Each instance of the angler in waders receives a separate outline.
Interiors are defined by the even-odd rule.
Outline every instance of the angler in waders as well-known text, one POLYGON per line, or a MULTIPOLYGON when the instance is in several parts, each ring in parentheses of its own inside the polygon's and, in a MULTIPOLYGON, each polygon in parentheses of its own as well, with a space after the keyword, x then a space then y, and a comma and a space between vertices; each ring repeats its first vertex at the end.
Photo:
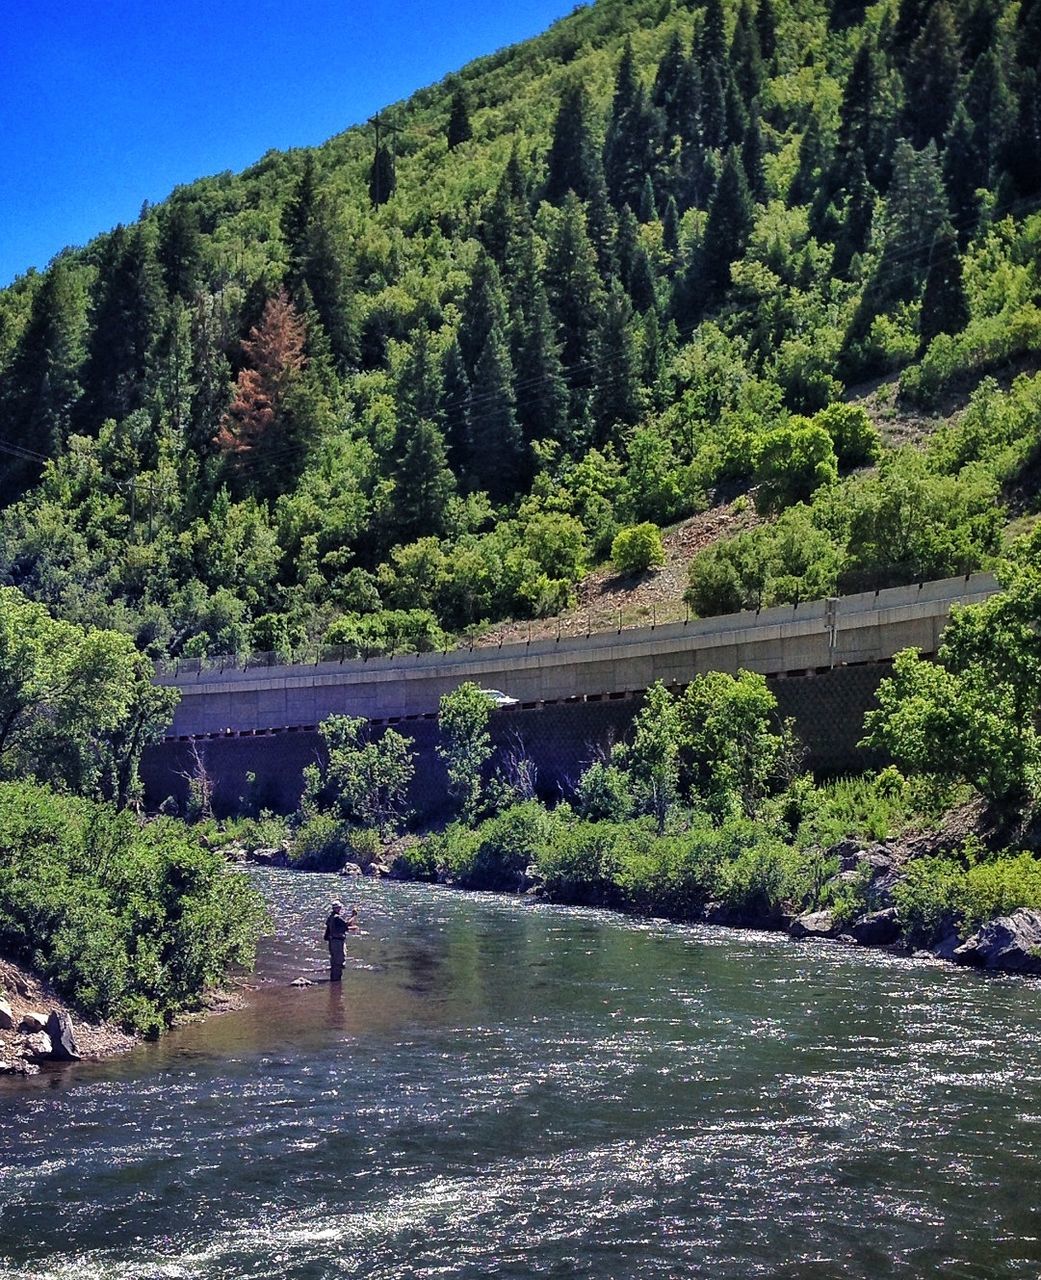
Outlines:
POLYGON ((341 982, 345 960, 345 941, 349 930, 357 928, 357 908, 352 909, 350 917, 345 918, 343 914, 343 904, 335 900, 331 905, 330 914, 326 921, 324 939, 327 942, 330 956, 330 982, 341 982))

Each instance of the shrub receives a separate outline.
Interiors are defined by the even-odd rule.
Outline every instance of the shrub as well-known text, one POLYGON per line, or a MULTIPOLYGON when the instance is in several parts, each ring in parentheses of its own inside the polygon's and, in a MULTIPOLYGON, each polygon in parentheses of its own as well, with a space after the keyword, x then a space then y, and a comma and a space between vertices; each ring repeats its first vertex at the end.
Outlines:
POLYGON ((303 870, 333 872, 341 870, 345 863, 352 860, 352 826, 327 812, 320 812, 308 817, 295 831, 290 845, 289 858, 293 865, 303 870))
POLYGON ((229 872, 220 856, 204 848, 184 825, 166 817, 144 824, 112 807, 56 794, 39 785, 0 783, 0 951, 33 967, 88 1016, 114 1017, 130 1028, 152 1034, 181 1010, 194 1006, 205 989, 222 980, 229 963, 251 963, 255 941, 266 919, 262 904, 246 876, 229 872))
POLYGON ((814 424, 825 429, 830 436, 840 466, 845 467, 863 466, 877 461, 882 451, 881 437, 862 406, 837 402, 815 414, 813 420, 814 424))
POLYGON ((446 648, 449 640, 432 613, 422 609, 405 610, 384 610, 380 613, 361 615, 345 615, 334 622, 325 633, 323 644, 330 648, 342 648, 346 657, 365 657, 416 652, 428 652, 446 648))
POLYGON ((757 504, 760 510, 766 512, 775 511, 808 498, 821 486, 835 482, 838 474, 838 464, 830 435, 824 428, 801 418, 793 418, 787 423, 764 434, 759 443, 755 482, 758 487, 757 504))
POLYGON ((646 522, 639 525, 624 528, 614 538, 611 548, 611 559, 617 571, 622 574, 632 574, 642 572, 666 563, 661 530, 654 523, 646 522))

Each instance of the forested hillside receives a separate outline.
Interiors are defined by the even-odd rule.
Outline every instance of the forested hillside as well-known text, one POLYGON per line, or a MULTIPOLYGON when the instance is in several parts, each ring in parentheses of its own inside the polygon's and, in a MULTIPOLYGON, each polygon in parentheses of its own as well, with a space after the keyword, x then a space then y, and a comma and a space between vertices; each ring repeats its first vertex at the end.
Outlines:
POLYGON ((633 525, 665 525, 748 491, 763 520, 694 559, 689 600, 703 613, 966 571, 997 557, 1009 517, 1031 511, 1038 472, 1041 327, 1041 0, 706 0, 598 0, 534 40, 483 59, 382 114, 379 131, 357 127, 312 150, 269 155, 245 174, 206 178, 0 294, 0 577, 71 621, 123 630, 154 656, 293 649, 321 643, 359 650, 429 647, 492 619, 547 615, 567 605, 584 570, 612 553, 631 568, 655 561, 655 528, 616 538, 633 525), (883 378, 882 412, 943 412, 944 424, 915 448, 886 446, 858 398, 883 378))

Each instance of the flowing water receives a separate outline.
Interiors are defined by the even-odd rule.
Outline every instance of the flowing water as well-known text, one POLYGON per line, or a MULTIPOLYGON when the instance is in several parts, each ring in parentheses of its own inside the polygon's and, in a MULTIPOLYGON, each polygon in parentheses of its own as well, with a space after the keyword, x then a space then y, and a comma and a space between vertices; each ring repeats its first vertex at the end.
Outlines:
POLYGON ((278 918, 278 935, 262 947, 259 986, 247 1008, 187 1027, 118 1061, 70 1068, 0 1090, 0 1277, 251 1277, 582 1277, 625 1278, 1036 1277, 1041 1273, 1041 986, 839 947, 535 905, 525 901, 365 880, 356 887, 365 931, 353 940, 344 985, 290 989, 288 979, 323 969, 319 933, 328 899, 342 880, 275 872, 260 878, 278 918))

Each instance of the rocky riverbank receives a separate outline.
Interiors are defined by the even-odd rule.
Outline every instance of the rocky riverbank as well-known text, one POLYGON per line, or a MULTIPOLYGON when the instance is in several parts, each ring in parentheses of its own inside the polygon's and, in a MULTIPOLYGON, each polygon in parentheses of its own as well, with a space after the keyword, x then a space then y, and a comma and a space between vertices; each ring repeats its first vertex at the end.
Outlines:
POLYGON ((32 1075, 38 1073, 42 1064, 106 1058, 129 1051, 139 1040, 109 1021, 92 1022, 82 1017, 44 981, 23 966, 0 957, 0 1074, 32 1075))

